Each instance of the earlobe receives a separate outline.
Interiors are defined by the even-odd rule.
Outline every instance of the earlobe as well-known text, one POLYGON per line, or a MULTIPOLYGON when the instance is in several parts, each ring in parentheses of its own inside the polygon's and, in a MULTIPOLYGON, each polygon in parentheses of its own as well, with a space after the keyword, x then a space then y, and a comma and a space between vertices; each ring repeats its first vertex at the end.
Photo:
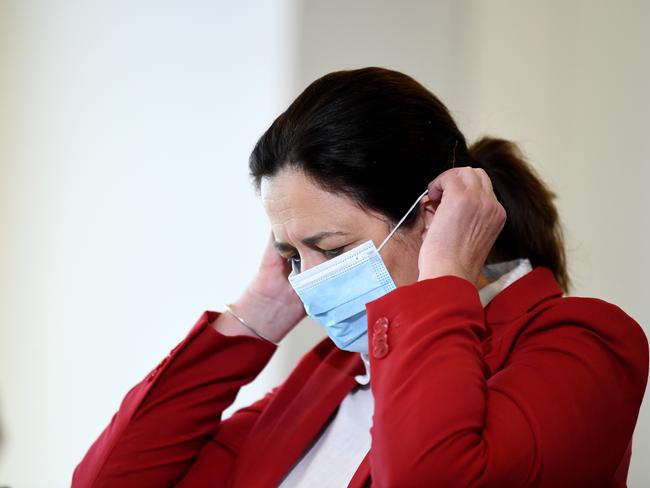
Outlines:
POLYGON ((419 213, 418 217, 419 223, 418 228, 420 233, 420 237, 423 241, 428 231, 428 229, 431 224, 434 215, 437 208, 437 202, 432 202, 427 193, 421 197, 419 204, 419 213))
POLYGON ((426 231, 431 223, 434 217, 439 202, 434 202, 430 200, 428 196, 425 196, 422 201, 421 205, 421 213, 424 223, 424 227, 426 231))

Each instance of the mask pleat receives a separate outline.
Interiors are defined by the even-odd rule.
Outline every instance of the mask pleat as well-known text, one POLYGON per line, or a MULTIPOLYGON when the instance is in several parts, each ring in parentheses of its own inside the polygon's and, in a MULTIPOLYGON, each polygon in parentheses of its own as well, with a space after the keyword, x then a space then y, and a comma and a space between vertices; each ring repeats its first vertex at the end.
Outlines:
POLYGON ((336 277, 331 278, 326 282, 308 288, 296 291, 306 305, 306 309, 309 314, 320 314, 331 310, 368 293, 381 286, 372 266, 368 261, 362 261, 336 277))

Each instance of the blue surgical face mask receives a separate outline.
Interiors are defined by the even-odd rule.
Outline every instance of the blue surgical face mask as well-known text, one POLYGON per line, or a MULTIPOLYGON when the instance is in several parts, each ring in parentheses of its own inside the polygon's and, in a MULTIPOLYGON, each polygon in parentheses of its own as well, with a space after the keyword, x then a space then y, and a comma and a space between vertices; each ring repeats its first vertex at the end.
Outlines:
POLYGON ((300 273, 291 272, 288 279, 303 303, 307 314, 323 326, 331 339, 341 349, 354 352, 368 352, 366 304, 397 288, 382 259, 379 252, 424 195, 428 194, 428 190, 421 194, 377 249, 372 239, 342 254, 300 273))

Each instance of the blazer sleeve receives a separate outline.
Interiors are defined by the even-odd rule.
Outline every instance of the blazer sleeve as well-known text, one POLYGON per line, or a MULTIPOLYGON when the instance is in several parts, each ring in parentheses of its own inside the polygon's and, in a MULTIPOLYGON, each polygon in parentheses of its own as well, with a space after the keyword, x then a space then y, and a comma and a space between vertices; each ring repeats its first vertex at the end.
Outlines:
POLYGON ((275 389, 249 407, 240 410, 221 423, 221 414, 234 400, 240 388, 254 379, 270 360, 277 346, 262 339, 242 335, 230 336, 222 334, 209 325, 221 312, 205 311, 184 339, 146 377, 127 392, 118 410, 73 471, 72 488, 105 487, 154 487, 173 486, 185 475, 208 440, 214 439, 221 426, 228 443, 220 445, 222 462, 217 465, 220 476, 227 480, 234 456, 233 450, 253 424, 257 414, 274 393, 275 389))
POLYGON ((370 358, 375 409, 371 431, 372 441, 369 457, 373 487, 399 487, 443 486, 447 487, 600 486, 614 475, 632 435, 648 377, 648 341, 641 327, 616 305, 595 298, 565 297, 535 316, 524 317, 531 322, 519 336, 502 369, 492 375, 479 347, 486 334, 483 308, 476 288, 468 280, 449 275, 402 286, 367 304, 369 333, 378 317, 389 318, 389 353, 370 358))

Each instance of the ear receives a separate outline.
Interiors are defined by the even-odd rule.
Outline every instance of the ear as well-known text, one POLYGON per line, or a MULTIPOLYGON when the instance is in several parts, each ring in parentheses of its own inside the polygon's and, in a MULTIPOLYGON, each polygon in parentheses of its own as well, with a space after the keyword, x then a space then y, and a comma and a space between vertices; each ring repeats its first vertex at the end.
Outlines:
POLYGON ((441 201, 432 201, 427 194, 422 199, 420 203, 420 217, 422 220, 422 231, 423 235, 425 234, 432 221, 433 221, 434 215, 440 202, 441 201))

